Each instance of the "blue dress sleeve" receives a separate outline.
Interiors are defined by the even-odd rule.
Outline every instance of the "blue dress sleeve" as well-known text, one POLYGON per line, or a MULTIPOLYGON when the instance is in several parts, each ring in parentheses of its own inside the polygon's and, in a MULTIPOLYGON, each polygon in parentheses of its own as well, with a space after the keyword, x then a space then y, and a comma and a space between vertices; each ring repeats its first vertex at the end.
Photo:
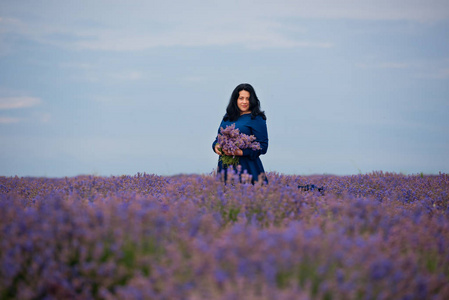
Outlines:
POLYGON ((218 140, 218 135, 220 132, 220 128, 223 127, 223 121, 220 123, 220 127, 219 125, 217 136, 212 144, 212 149, 214 152, 215 154, 215 145, 217 144, 218 140))
POLYGON ((212 149, 215 153, 215 147, 218 141, 218 136, 217 136, 212 144, 212 149))
POLYGON ((256 142, 260 142, 261 149, 259 150, 245 149, 241 150, 243 151, 243 156, 247 156, 251 159, 253 160, 266 153, 268 148, 268 134, 267 130, 266 121, 261 116, 257 116, 251 123, 251 130, 252 134, 256 137, 256 142))

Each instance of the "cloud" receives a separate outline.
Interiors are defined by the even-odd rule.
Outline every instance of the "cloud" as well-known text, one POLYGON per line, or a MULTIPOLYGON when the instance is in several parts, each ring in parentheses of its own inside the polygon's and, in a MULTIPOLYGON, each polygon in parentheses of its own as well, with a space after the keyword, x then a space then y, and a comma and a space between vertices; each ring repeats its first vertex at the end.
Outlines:
POLYGON ((437 71, 433 76, 429 74, 428 76, 433 78, 440 79, 448 79, 449 77, 449 68, 438 69, 437 71))
POLYGON ((152 29, 150 25, 148 30, 143 30, 140 26, 145 27, 145 25, 129 25, 119 28, 112 26, 83 33, 79 32, 80 36, 94 34, 95 38, 78 39, 70 41, 64 40, 53 40, 47 41, 40 37, 41 41, 63 47, 71 47, 79 50, 112 51, 137 51, 160 47, 179 47, 224 46, 234 45, 253 49, 268 48, 285 48, 304 47, 327 48, 332 46, 331 42, 311 40, 301 37, 292 38, 289 34, 293 29, 288 26, 284 26, 280 21, 268 20, 261 18, 250 18, 245 20, 242 15, 242 20, 201 18, 197 19, 193 18, 184 20, 179 19, 168 29, 164 30, 152 29))
POLYGON ((80 70, 90 70, 94 68, 94 66, 93 65, 88 63, 70 62, 63 62, 65 63, 61 63, 58 65, 62 68, 66 68, 80 70))
POLYGON ((436 60, 430 63, 426 64, 427 65, 422 64, 420 69, 418 70, 420 71, 415 72, 415 76, 418 78, 422 78, 433 79, 442 80, 449 79, 449 59, 444 59, 442 60, 436 60))
POLYGON ((402 69, 409 68, 410 66, 410 64, 401 62, 383 62, 379 63, 375 63, 371 64, 361 63, 356 64, 356 67, 366 69, 402 69))
MULTIPOLYGON (((255 48, 330 47, 330 43, 326 41, 307 40, 302 34, 289 35, 293 30, 297 32, 297 28, 286 27, 281 21, 270 15, 270 11, 255 11, 250 7, 238 9, 231 5, 222 3, 216 6, 202 3, 188 3, 180 2, 176 5, 178 9, 173 9, 172 4, 156 4, 144 2, 137 10, 131 5, 122 6, 118 3, 107 4, 108 10, 80 10, 78 5, 64 4, 63 10, 60 3, 55 1, 54 6, 27 8, 33 12, 33 16, 26 18, 16 13, 0 22, 3 28, 1 34, 18 34, 38 42, 76 50, 117 51, 136 51, 149 49, 157 47, 170 47, 179 46, 183 47, 222 46, 231 45, 255 48)), ((22 9, 15 6, 14 13, 22 9)), ((30 14, 30 11, 22 11, 24 15, 30 14)))
POLYGON ((42 123, 47 123, 51 121, 51 114, 49 113, 44 112, 40 112, 35 114, 35 118, 38 119, 36 120, 42 123))
POLYGON ((123 71, 125 72, 115 73, 111 73, 110 76, 111 78, 123 81, 123 80, 128 81, 132 81, 139 80, 143 78, 143 76, 142 72, 136 71, 123 71))
POLYGON ((6 124, 17 123, 21 121, 21 119, 20 118, 6 117, 0 117, 0 124, 6 124))
POLYGON ((2 97, 4 98, 0 98, 0 110, 16 109, 32 107, 37 105, 41 103, 41 101, 39 98, 31 97, 2 97))
POLYGON ((358 63, 355 64, 355 67, 362 69, 369 70, 398 70, 396 71, 406 70, 407 74, 415 78, 421 78, 441 80, 449 79, 449 58, 441 58, 443 59, 414 60, 409 60, 408 62, 394 61, 385 62, 372 60, 368 62, 358 63))
POLYGON ((449 17, 449 2, 445 0, 431 0, 427 1, 415 0, 383 0, 371 1, 349 0, 320 0, 310 1, 302 0, 298 1, 292 0, 280 0, 269 4, 274 11, 278 10, 284 15, 291 15, 306 18, 331 19, 353 19, 376 20, 405 20, 423 22, 432 22, 442 20, 447 20, 449 17))
POLYGON ((101 82, 105 82, 105 81, 109 82, 113 81, 114 82, 134 81, 138 81, 147 78, 142 72, 138 71, 132 71, 110 72, 104 72, 98 69, 93 69, 88 71, 87 71, 79 77, 77 79, 94 83, 101 82))
POLYGON ((449 19, 449 2, 445 0, 379 0, 375 1, 341 0, 332 1, 326 0, 307 1, 300 0, 258 1, 253 0, 239 1, 237 6, 234 1, 210 1, 206 2, 198 0, 173 2, 132 0, 128 2, 116 0, 78 1, 49 1, 44 5, 38 1, 28 1, 27 4, 12 2, 2 5, 3 16, 0 22, 0 41, 5 34, 19 34, 42 43, 78 50, 135 51, 161 47, 239 46, 253 49, 270 48, 299 48, 304 47, 327 48, 332 47, 332 43, 307 36, 306 31, 301 26, 300 20, 306 19, 407 20, 421 22, 432 22, 449 19))

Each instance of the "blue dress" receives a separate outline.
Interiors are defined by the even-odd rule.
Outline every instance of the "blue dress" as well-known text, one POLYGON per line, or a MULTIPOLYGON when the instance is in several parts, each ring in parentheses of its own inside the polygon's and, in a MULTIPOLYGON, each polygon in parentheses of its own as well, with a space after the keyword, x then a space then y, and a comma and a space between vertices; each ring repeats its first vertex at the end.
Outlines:
MULTIPOLYGON (((260 175, 265 173, 262 163, 259 157, 267 152, 268 146, 268 136, 266 122, 260 115, 256 116, 253 120, 251 113, 242 115, 235 121, 222 121, 218 130, 220 134, 220 127, 225 128, 235 123, 235 128, 239 128, 240 132, 249 135, 254 135, 256 138, 256 142, 260 143, 261 150, 243 149, 243 155, 239 157, 239 163, 242 174, 245 170, 248 174, 252 175, 252 182, 257 181, 260 175)), ((224 170, 226 179, 227 167, 223 165, 220 160, 218 163, 218 172, 224 170)), ((215 152, 215 146, 218 139, 218 135, 212 145, 212 148, 215 152)), ((267 182, 266 176, 263 181, 267 182)))

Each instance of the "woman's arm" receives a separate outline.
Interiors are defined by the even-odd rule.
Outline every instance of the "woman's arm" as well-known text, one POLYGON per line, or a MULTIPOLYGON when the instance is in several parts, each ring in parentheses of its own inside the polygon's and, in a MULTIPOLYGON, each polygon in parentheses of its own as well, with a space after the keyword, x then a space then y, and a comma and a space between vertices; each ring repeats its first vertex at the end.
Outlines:
POLYGON ((212 144, 212 148, 215 153, 219 155, 223 155, 222 154, 219 150, 218 143, 218 135, 220 132, 220 128, 223 127, 223 120, 220 124, 218 131, 217 136, 212 144))
POLYGON ((217 153, 218 143, 217 145, 218 139, 218 137, 216 137, 216 138, 212 144, 212 148, 214 152, 218 154, 220 153, 217 153))

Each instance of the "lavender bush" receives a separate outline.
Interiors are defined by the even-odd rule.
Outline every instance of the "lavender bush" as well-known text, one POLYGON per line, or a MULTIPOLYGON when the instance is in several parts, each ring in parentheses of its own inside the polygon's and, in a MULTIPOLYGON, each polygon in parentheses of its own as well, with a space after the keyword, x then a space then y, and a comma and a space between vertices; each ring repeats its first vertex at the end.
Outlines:
POLYGON ((219 157, 224 166, 230 166, 237 167, 239 163, 239 157, 237 156, 224 155, 225 152, 229 153, 233 153, 240 149, 245 149, 249 148, 253 150, 261 150, 260 143, 256 142, 256 137, 253 135, 248 135, 240 132, 239 128, 235 128, 235 124, 220 128, 220 134, 218 134, 217 141, 220 151, 224 154, 219 157))
POLYGON ((183 175, 166 177, 144 174, 115 177, 80 176, 71 178, 34 178, 0 177, 0 299, 449 299, 449 176, 445 174, 434 175, 407 175, 377 172, 355 176, 290 176, 268 172, 269 185, 239 183, 238 176, 230 175, 226 186, 213 175, 183 175), (301 191, 297 185, 316 184, 325 187, 325 195, 312 191, 301 191))

